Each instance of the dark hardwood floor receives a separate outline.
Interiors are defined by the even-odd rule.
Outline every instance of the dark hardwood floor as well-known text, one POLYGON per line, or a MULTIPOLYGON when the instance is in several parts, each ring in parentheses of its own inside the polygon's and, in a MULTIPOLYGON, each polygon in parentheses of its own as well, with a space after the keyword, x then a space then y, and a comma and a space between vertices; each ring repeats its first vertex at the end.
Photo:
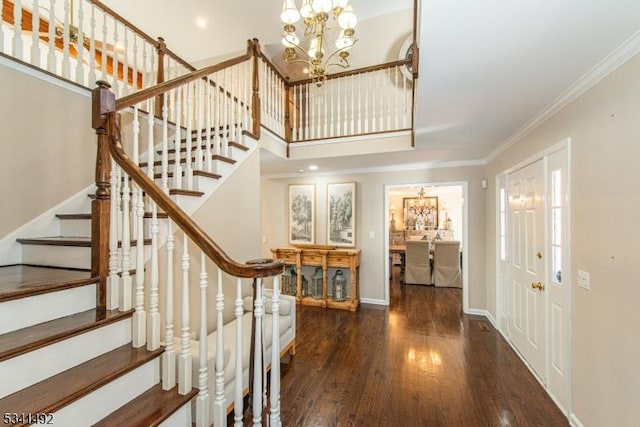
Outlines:
POLYGON ((567 420, 502 337, 484 317, 462 315, 461 289, 399 284, 398 271, 393 272, 390 308, 363 305, 357 313, 302 306, 298 306, 297 353, 283 369, 281 400, 283 426, 568 426, 567 420))

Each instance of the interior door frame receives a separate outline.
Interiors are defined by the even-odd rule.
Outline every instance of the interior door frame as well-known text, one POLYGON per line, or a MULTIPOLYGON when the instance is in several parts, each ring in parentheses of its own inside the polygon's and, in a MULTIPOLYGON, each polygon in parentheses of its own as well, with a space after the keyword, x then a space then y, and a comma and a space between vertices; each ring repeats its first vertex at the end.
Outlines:
POLYGON ((389 214, 389 194, 391 190, 398 188, 405 188, 409 186, 432 186, 436 187, 453 186, 461 186, 463 199, 462 210, 463 227, 464 231, 463 238, 461 242, 461 249, 463 253, 462 262, 462 286, 463 312, 469 314, 476 314, 477 310, 469 309, 469 246, 468 242, 469 236, 469 200, 468 181, 459 181, 431 182, 420 181, 398 184, 384 184, 384 212, 383 216, 384 220, 384 257, 385 261, 384 274, 387 281, 384 292, 384 300, 387 307, 390 303, 390 287, 389 282, 390 273, 388 258, 390 244, 389 239, 389 228, 391 218, 389 214))
MULTIPOLYGON (((572 290, 571 235, 571 182, 572 178, 571 167, 571 138, 568 137, 497 174, 495 178, 496 188, 495 202, 496 222, 496 232, 494 237, 496 242, 495 260, 496 276, 496 322, 498 329, 552 399, 568 418, 572 411, 572 327, 571 323, 572 313, 572 290), (546 351, 545 378, 540 378, 530 366, 513 344, 510 338, 509 322, 501 322, 500 315, 503 311, 503 296, 506 291, 504 287, 507 281, 499 280, 503 272, 503 262, 500 257, 500 185, 504 184, 506 190, 508 185, 507 176, 513 172, 540 160, 544 160, 544 182, 545 194, 544 213, 545 219, 544 242, 545 252, 550 253, 551 242, 550 229, 550 210, 548 201, 550 196, 550 184, 547 179, 549 174, 547 157, 564 149, 566 153, 565 157, 566 161, 565 165, 567 178, 566 187, 566 207, 563 211, 565 217, 562 222, 567 224, 565 238, 567 248, 565 261, 567 268, 562 268, 562 280, 566 284, 565 288, 569 323, 567 321, 567 342, 564 343, 567 350, 567 385, 568 394, 567 401, 564 405, 553 395, 547 383, 550 367, 550 324, 547 314, 546 331, 546 351)), ((550 262, 545 262, 545 282, 550 276, 550 262)), ((545 300, 545 312, 549 314, 549 297, 546 293, 545 300)), ((507 224, 505 230, 509 231, 508 215, 506 215, 507 224)))

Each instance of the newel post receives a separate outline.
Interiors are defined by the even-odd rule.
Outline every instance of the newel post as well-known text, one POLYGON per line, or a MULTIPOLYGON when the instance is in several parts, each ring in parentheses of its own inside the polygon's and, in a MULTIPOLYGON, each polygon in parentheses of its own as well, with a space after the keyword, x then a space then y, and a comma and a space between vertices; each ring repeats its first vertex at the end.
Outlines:
POLYGON ((259 139, 260 137, 261 119, 260 115, 261 109, 259 91, 259 63, 258 58, 261 54, 258 39, 254 39, 249 42, 251 44, 253 52, 253 65, 252 88, 252 132, 255 137, 259 139))
POLYGON ((101 310, 106 309, 106 287, 108 271, 109 251, 110 188, 110 179, 111 165, 109 149, 109 115, 115 111, 115 94, 111 92, 109 83, 101 80, 97 82, 98 87, 92 91, 92 127, 95 131, 97 136, 97 147, 95 177, 96 187, 96 196, 92 203, 92 218, 91 233, 92 237, 91 256, 91 267, 92 275, 98 278, 96 307, 101 310))
MULTIPOLYGON (((165 79, 165 57, 167 50, 165 41, 162 37, 158 37, 158 42, 156 50, 157 52, 158 65, 157 70, 156 84, 164 83, 165 79)), ((163 95, 157 95, 155 101, 155 108, 154 115, 161 118, 164 105, 164 99, 163 95)))

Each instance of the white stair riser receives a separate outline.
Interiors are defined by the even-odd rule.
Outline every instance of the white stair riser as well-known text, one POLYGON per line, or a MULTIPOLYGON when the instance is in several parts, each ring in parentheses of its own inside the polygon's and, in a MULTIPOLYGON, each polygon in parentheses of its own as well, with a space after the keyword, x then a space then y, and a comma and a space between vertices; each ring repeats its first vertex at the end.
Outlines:
MULTIPOLYGON (((91 269, 91 248, 87 247, 61 246, 35 245, 23 245, 23 263, 28 264, 72 268, 87 269, 91 269)), ((135 268, 137 250, 135 246, 131 246, 130 255, 130 268, 135 268)), ((145 246, 145 260, 150 253, 149 246, 145 246)))
MULTIPOLYGON (((229 172, 233 168, 233 164, 228 163, 224 161, 218 160, 212 160, 212 172, 222 174, 222 172, 229 172)), ((206 161, 200 169, 197 165, 197 162, 193 161, 191 165, 193 170, 203 170, 207 172, 206 161)), ((162 168, 161 165, 155 165, 154 168, 154 174, 158 174, 162 172, 162 168)), ((174 166, 173 164, 170 164, 168 168, 168 172, 173 172, 174 166)), ((186 162, 183 161, 181 164, 183 171, 186 170, 186 162)), ((169 178, 170 187, 172 186, 171 183, 173 178, 169 178)), ((144 171, 148 170, 145 166, 144 171)))
POLYGON ((73 314, 95 308, 96 300, 96 284, 82 286, 8 301, 0 304, 0 335, 5 333, 73 314))
POLYGON ((190 401, 185 404, 164 421, 158 425, 161 427, 177 427, 192 426, 192 421, 191 408, 192 402, 190 401))
POLYGON ((87 237, 91 236, 91 219, 63 219, 59 220, 60 226, 60 231, 59 235, 64 236, 87 237))
POLYGON ((74 402, 62 408, 54 414, 55 425, 70 427, 85 427, 93 424, 100 420, 155 385, 160 382, 160 365, 159 358, 156 358, 74 402))
MULTIPOLYGON (((0 362, 0 398, 43 380, 130 342, 131 338, 131 319, 127 318, 122 320, 55 343, 10 359, 0 362)), ((58 423, 56 419, 56 425, 66 425, 58 423)))

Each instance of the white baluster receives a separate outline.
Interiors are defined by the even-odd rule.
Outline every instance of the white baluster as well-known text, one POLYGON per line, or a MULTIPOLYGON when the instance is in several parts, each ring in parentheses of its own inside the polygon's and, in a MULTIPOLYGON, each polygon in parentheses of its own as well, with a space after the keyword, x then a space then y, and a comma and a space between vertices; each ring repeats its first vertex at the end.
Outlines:
POLYGON ((105 81, 107 80, 107 65, 108 59, 106 50, 107 42, 107 33, 108 29, 107 24, 107 15, 103 10, 102 15, 103 15, 102 38, 102 44, 100 49, 101 67, 101 79, 105 81))
POLYGON ((365 79, 363 79, 365 85, 366 85, 365 89, 364 118, 364 132, 367 133, 369 132, 369 116, 368 112, 369 108, 369 95, 368 97, 369 89, 369 80, 368 75, 365 74, 365 79))
POLYGON ((57 72, 57 66, 55 52, 56 52, 55 43, 55 0, 50 0, 49 18, 48 35, 48 43, 47 70, 55 75, 57 72))
POLYGON ((312 125, 311 127, 312 119, 310 109, 310 87, 309 83, 306 83, 305 91, 306 109, 305 114, 306 118, 305 123, 305 139, 308 140, 312 137, 311 133, 312 125))
MULTIPOLYGON (((146 313, 144 303, 144 245, 139 243, 136 247, 136 280, 135 303, 135 311, 133 315, 132 322, 133 347, 138 348, 146 345, 146 313)), ((135 236, 138 242, 144 242, 144 199, 142 189, 136 184, 134 184, 135 203, 137 223, 135 236)), ((139 165, 139 135, 140 131, 138 106, 134 106, 133 131, 133 160, 136 165, 139 165)))
POLYGON ((163 95, 162 108, 162 147, 161 170, 161 186, 163 190, 166 194, 169 194, 169 182, 168 171, 169 165, 168 152, 169 148, 168 135, 168 115, 167 96, 166 91, 163 95))
MULTIPOLYGON (((226 425, 226 406, 224 388, 224 351, 223 328, 219 325, 223 325, 224 296, 222 288, 222 270, 218 267, 217 280, 216 311, 217 312, 216 343, 215 376, 214 422, 214 425, 226 425)), ((242 375, 234 381, 239 381, 242 385, 242 375)), ((240 358, 241 353, 238 353, 236 358, 240 358)))
POLYGON ((254 348, 254 361, 253 398, 253 425, 262 426, 262 393, 263 387, 262 383, 263 379, 263 345, 262 328, 264 312, 263 306, 262 291, 263 283, 261 277, 256 280, 256 288, 254 306, 255 325, 254 348))
POLYGON ((4 14, 4 2, 0 0, 0 51, 4 52, 4 31, 2 27, 3 18, 4 14))
MULTIPOLYGON (((158 349, 160 345, 160 316, 158 308, 159 300, 159 268, 158 253, 159 249, 158 236, 158 231, 157 205, 152 200, 151 207, 152 216, 151 221, 151 243, 150 290, 150 295, 149 310, 147 326, 147 350, 152 351, 158 349)), ((143 245, 143 242, 138 243, 143 245)))
POLYGON ((178 364, 178 388, 179 394, 184 395, 191 391, 192 385, 192 355, 190 349, 190 333, 189 322, 190 314, 189 310, 190 306, 189 293, 189 275, 190 263, 188 251, 188 237, 183 234, 183 250, 181 267, 183 272, 182 279, 181 329, 181 349, 178 364))
POLYGON ((193 180, 192 157, 192 138, 193 140, 192 131, 193 103, 193 90, 190 83, 187 86, 187 118, 186 141, 186 166, 185 177, 187 185, 186 187, 189 191, 193 189, 193 180))
POLYGON ((177 87, 177 94, 176 117, 176 133, 174 139, 174 155, 173 186, 177 189, 183 189, 182 176, 182 169, 180 160, 181 158, 181 147, 182 131, 181 127, 182 111, 182 87, 177 87))
POLYGON ((324 116, 322 126, 322 130, 323 130, 322 134, 323 138, 326 138, 328 134, 328 125, 329 121, 327 105, 327 92, 325 89, 324 93, 318 95, 322 96, 318 99, 321 99, 323 104, 323 114, 324 116))
MULTIPOLYGON (((128 34, 128 30, 126 25, 123 25, 124 33, 124 37, 122 54, 123 58, 122 67, 123 67, 122 80, 123 89, 122 91, 123 95, 127 95, 129 92, 129 74, 128 55, 129 51, 128 34)), ((114 56, 118 56, 116 52, 114 52, 114 56)))
MULTIPOLYGON (((199 391, 196 400, 196 425, 200 427, 208 427, 210 424, 210 397, 208 393, 208 379, 207 364, 208 360, 207 341, 207 283, 206 260, 203 252, 201 252, 200 295, 200 328, 199 351, 199 364, 198 385, 199 391)), ((217 348, 215 353, 224 352, 224 348, 217 348)), ((222 426, 224 423, 215 422, 215 425, 222 426)), ((223 421, 226 417, 226 412, 223 411, 224 416, 223 421)), ((218 327, 219 331, 223 328, 218 327)), ((221 323, 217 325, 221 326, 221 323)))
POLYGON ((335 82, 330 91, 331 112, 330 113, 330 137, 340 135, 340 116, 341 106, 340 101, 339 80, 341 79, 337 79, 333 82, 335 82), (337 98, 337 110, 334 105, 335 100, 334 98, 337 98))
MULTIPOLYGON (((220 134, 222 131, 221 124, 222 116, 221 109, 222 111, 221 98, 219 79, 220 78, 219 73, 215 76, 217 82, 215 83, 214 98, 215 110, 216 117, 214 121, 215 133, 215 140, 214 153, 219 155, 221 152, 221 143, 222 143, 220 134)), ((211 171, 217 172, 214 167, 211 171)))
POLYGON ((355 115, 355 99, 356 95, 355 88, 356 75, 352 75, 351 78, 351 117, 350 130, 350 134, 353 135, 355 134, 355 122, 356 124, 355 115))
POLYGON ((407 102, 407 79, 406 79, 403 74, 402 78, 403 82, 403 129, 407 128, 408 115, 407 102))
POLYGON ((78 30, 76 52, 77 50, 75 78, 75 81, 81 85, 84 85, 85 78, 84 63, 84 42, 85 44, 83 28, 84 18, 83 5, 84 1, 80 1, 78 5, 78 21, 77 26, 78 30))
MULTIPOLYGON (((119 307, 120 311, 127 311, 131 309, 132 305, 132 280, 130 274, 130 270, 131 266, 130 261, 131 237, 130 230, 130 201, 131 199, 129 181, 129 176, 123 172, 122 199, 122 227, 121 250, 122 255, 121 260, 121 274, 119 298, 119 307)), ((138 241, 136 245, 143 245, 143 241, 138 241)))
MULTIPOLYGON (((116 96, 116 97, 120 97, 120 89, 119 68, 118 55, 114 52, 112 55, 112 62, 113 66, 112 70, 113 74, 113 80, 112 89, 116 96)), ((113 45, 117 47, 119 39, 118 36, 118 27, 119 22, 115 19, 113 20, 114 26, 113 41, 113 45)), ((103 46, 103 49, 106 50, 106 46, 103 46)))
POLYGON ((377 119, 376 108, 376 95, 377 91, 376 82, 376 73, 370 73, 368 78, 370 90, 367 90, 367 94, 371 93, 371 132, 376 132, 377 119))
POLYGON ((378 131, 384 131, 384 96, 385 92, 386 84, 384 77, 384 71, 378 71, 377 74, 379 74, 380 78, 379 91, 380 89, 379 96, 379 106, 378 111, 380 115, 378 125, 378 131))
POLYGON ((96 21, 95 16, 95 5, 91 4, 90 9, 91 9, 90 24, 89 54, 89 77, 88 82, 90 87, 94 86, 97 79, 96 70, 96 55, 95 32, 96 21))
POLYGON ((399 94, 398 85, 398 66, 396 66, 395 69, 394 90, 395 96, 395 100, 394 104, 395 106, 394 111, 395 109, 394 120, 395 125, 394 127, 397 131, 399 128, 399 118, 398 113, 399 107, 398 92, 399 94))
POLYGON ((141 75, 142 81, 142 89, 146 89, 149 85, 148 80, 148 74, 147 51, 148 45, 149 44, 144 41, 143 40, 142 49, 142 71, 141 75))
POLYGON ((212 110, 211 85, 211 81, 207 75, 205 86, 206 109, 205 114, 206 138, 206 150, 205 154, 206 162, 206 172, 212 172, 212 155, 211 146, 213 142, 212 135, 212 128, 211 118, 212 110))
POLYGON ((227 81, 227 70, 226 68, 222 70, 223 78, 223 87, 224 89, 222 95, 224 106, 223 116, 222 139, 221 156, 228 156, 228 133, 230 128, 229 117, 229 100, 227 88, 228 88, 227 81))
POLYGON ((63 49, 62 72, 62 76, 67 79, 71 78, 70 77, 70 70, 71 66, 70 61, 70 24, 69 20, 70 14, 70 4, 69 0, 64 0, 64 9, 63 32, 63 49))
POLYGON ((14 33, 13 44, 13 56, 18 59, 22 60, 24 59, 23 54, 22 26, 22 0, 14 0, 14 25, 13 29, 14 33))
MULTIPOLYGON (((269 362, 269 358, 266 352, 266 331, 267 327, 266 316, 266 309, 265 311, 265 315, 263 315, 262 328, 262 350, 261 348, 262 356, 262 403, 263 411, 267 406, 267 366, 269 362)), ((262 298, 263 304, 266 304, 266 294, 264 282, 263 281, 262 290, 262 298)), ((268 418, 267 420, 267 426, 268 424, 268 418)))
POLYGON ((277 427, 281 426, 280 413, 280 355, 279 330, 279 313, 280 291, 280 277, 276 275, 273 279, 272 308, 272 331, 271 358, 270 407, 271 405, 270 415, 271 427, 277 427))
POLYGON ((197 109, 196 124, 197 128, 196 139, 197 146, 196 147, 196 170, 203 170, 203 155, 202 144, 203 140, 202 136, 203 126, 203 93, 202 80, 198 79, 196 84, 197 96, 196 100, 197 104, 197 109))
POLYGON ((150 98, 147 103, 148 108, 147 117, 147 133, 148 131, 147 140, 147 175, 152 181, 154 178, 154 164, 155 160, 154 137, 154 117, 153 113, 154 109, 154 98, 150 98))
POLYGON ((110 183, 111 187, 110 210, 109 235, 109 274, 107 284, 107 298, 106 307, 110 310, 118 308, 119 279, 118 270, 119 263, 118 242, 118 206, 117 208, 119 194, 118 189, 118 181, 117 164, 112 158, 111 163, 111 170, 110 183))
POLYGON ((391 69, 387 68, 386 86, 387 90, 387 111, 386 115, 387 119, 387 125, 386 129, 389 130, 391 129, 392 105, 391 98, 391 92, 393 89, 390 84, 391 80, 391 69))
POLYGON ((176 371, 175 373, 176 355, 174 344, 174 287, 173 283, 174 277, 173 270, 174 248, 173 223, 169 218, 168 222, 167 241, 166 245, 167 253, 166 301, 165 302, 166 306, 165 319, 165 350, 162 355, 162 383, 163 390, 169 390, 176 386, 176 371))
POLYGON ((132 78, 132 92, 137 92, 139 89, 139 84, 138 77, 139 79, 138 68, 138 45, 137 43, 138 37, 135 32, 133 35, 133 55, 132 78))
POLYGON ((236 282, 236 291, 235 308, 236 324, 235 375, 234 386, 235 384, 234 397, 234 427, 243 427, 243 393, 244 389, 242 380, 243 376, 243 366, 242 357, 237 356, 243 354, 242 341, 243 337, 242 328, 242 319, 244 312, 243 308, 242 287, 242 282, 239 277, 236 282))
MULTIPOLYGON (((31 64, 37 67, 40 67, 40 40, 39 36, 40 18, 39 14, 40 12, 39 0, 34 0, 33 4, 32 19, 32 33, 31 60, 31 64)), ((3 49, 4 47, 2 40, 3 34, 2 36, 3 31, 1 26, 2 22, 2 12, 0 9, 0 49, 3 49)))

